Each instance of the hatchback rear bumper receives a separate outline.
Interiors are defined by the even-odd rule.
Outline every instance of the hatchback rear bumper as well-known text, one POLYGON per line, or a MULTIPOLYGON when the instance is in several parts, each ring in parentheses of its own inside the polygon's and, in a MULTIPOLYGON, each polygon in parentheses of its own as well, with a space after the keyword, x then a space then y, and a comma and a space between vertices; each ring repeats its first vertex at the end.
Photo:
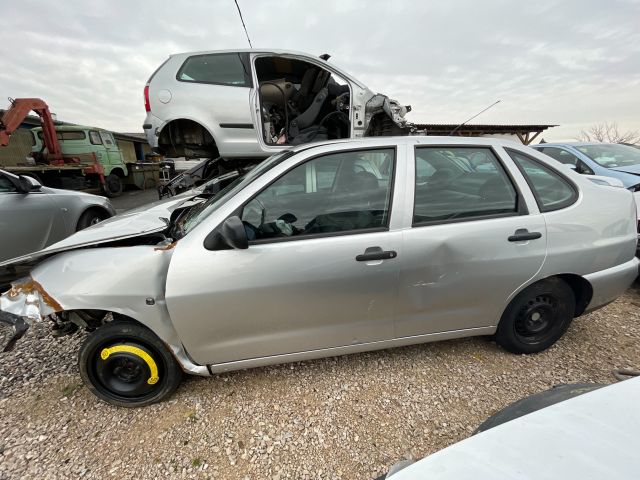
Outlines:
POLYGON ((605 305, 611 302, 623 293, 633 282, 638 276, 640 272, 640 260, 634 256, 634 258, 620 265, 586 275, 584 277, 591 285, 593 289, 593 295, 591 301, 587 307, 586 311, 592 311, 605 305))

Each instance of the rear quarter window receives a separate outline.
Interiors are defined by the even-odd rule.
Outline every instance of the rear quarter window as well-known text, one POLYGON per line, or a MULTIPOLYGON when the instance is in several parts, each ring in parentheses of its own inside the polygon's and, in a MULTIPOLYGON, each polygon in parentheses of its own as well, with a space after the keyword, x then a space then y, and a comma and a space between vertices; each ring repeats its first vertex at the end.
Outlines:
POLYGON ((251 83, 248 59, 245 54, 237 53, 226 53, 224 54, 209 54, 192 56, 187 58, 180 68, 176 77, 179 81, 186 82, 212 84, 242 87, 250 87, 251 83))
POLYGON ((542 162, 521 152, 510 149, 505 149, 520 170, 532 191, 541 212, 548 212, 565 208, 575 203, 578 197, 578 191, 576 186, 562 175, 542 162))

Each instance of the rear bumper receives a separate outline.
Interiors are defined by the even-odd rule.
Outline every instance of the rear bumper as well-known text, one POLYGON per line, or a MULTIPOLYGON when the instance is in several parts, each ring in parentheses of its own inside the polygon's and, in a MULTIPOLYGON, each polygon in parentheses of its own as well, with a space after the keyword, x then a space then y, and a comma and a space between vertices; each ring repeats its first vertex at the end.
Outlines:
POLYGON ((152 149, 157 148, 158 144, 158 138, 163 122, 158 117, 154 116, 151 112, 147 112, 147 116, 146 117, 143 125, 143 129, 149 144, 152 149))
POLYGON ((593 289, 593 295, 591 301, 587 307, 586 311, 592 311, 605 305, 613 301, 625 291, 633 282, 638 276, 640 272, 640 260, 635 257, 625 263, 587 275, 583 276, 591 285, 593 289))

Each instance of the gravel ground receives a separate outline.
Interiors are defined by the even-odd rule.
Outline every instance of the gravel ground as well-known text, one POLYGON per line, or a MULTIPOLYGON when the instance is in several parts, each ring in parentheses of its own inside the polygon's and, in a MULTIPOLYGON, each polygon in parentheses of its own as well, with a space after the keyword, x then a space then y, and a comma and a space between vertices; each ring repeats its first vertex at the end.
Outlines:
POLYGON ((640 367, 639 291, 637 284, 614 304, 575 321, 563 339, 546 352, 528 357, 508 354, 486 339, 474 338, 235 372, 207 378, 188 378, 168 402, 141 409, 121 409, 101 403, 81 385, 75 361, 80 335, 52 340, 43 326, 32 329, 12 353, 0 355, 0 479, 27 478, 96 478, 147 479, 170 478, 269 479, 368 479, 383 473, 392 464, 404 458, 420 458, 467 437, 488 416, 517 399, 561 383, 582 382, 612 383, 611 370, 618 367, 640 367))

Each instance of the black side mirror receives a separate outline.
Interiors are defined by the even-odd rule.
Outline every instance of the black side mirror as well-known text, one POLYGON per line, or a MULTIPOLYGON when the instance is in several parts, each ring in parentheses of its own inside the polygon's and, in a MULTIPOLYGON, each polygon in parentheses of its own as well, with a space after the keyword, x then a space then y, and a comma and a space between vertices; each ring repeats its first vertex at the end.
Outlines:
POLYGON ((20 175, 18 179, 19 188, 22 193, 27 193, 40 190, 42 186, 35 178, 28 176, 24 175, 20 175))
POLYGON ((218 227, 211 232, 204 240, 204 247, 208 250, 248 249, 248 237, 244 225, 238 216, 233 216, 228 218, 218 227))

